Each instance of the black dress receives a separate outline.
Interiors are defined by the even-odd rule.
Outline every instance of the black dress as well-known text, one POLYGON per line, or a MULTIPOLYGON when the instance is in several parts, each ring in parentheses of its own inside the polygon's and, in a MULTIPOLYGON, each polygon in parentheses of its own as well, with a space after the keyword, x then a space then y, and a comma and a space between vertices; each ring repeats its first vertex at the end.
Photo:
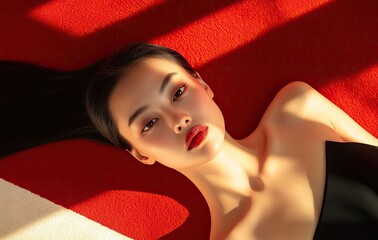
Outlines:
POLYGON ((359 143, 343 143, 326 141, 326 178, 323 203, 317 227, 313 238, 317 240, 338 239, 354 239, 358 240, 373 239, 378 239, 378 147, 359 143))

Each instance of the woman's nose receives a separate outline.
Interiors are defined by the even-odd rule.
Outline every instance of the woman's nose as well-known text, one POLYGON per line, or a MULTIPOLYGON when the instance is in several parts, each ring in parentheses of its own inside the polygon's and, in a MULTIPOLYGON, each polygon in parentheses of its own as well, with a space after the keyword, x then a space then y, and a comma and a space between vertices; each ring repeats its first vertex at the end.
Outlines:
POLYGON ((175 121, 174 126, 174 130, 177 134, 180 133, 187 128, 191 123, 192 119, 190 115, 186 114, 179 114, 181 115, 176 117, 178 118, 175 121))

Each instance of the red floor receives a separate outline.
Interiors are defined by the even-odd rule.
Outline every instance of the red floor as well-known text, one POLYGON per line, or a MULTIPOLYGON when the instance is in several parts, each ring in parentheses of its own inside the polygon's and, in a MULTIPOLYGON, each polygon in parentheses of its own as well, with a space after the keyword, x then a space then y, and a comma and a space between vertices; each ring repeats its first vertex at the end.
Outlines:
MULTIPOLYGON (((21 4, 17 1, 0 1, 0 60, 21 60, 65 70, 81 68, 126 43, 134 41, 146 41, 168 46, 182 53, 196 68, 215 93, 215 99, 224 113, 227 131, 235 138, 245 137, 255 128, 261 116, 276 92, 288 82, 299 80, 307 82, 340 107, 372 134, 378 137, 378 17, 378 2, 373 0, 360 1, 282 0, 273 1, 259 0, 241 1, 221 0, 217 1, 183 0, 154 1, 150 0, 126 1, 97 0, 53 1, 31 0, 21 4)), ((148 167, 134 160, 124 151, 85 140, 72 140, 45 145, 21 152, 0 160, 0 177, 135 239, 208 239, 210 220, 207 206, 197 189, 183 176, 158 164, 148 167)))

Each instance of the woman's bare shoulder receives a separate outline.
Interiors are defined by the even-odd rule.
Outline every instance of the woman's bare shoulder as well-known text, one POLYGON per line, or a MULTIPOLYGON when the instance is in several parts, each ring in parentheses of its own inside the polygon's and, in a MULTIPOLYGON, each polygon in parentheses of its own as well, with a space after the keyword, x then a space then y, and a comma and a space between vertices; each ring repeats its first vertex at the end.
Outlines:
POLYGON ((291 82, 286 85, 277 93, 276 98, 280 98, 285 97, 283 98, 291 97, 295 97, 303 94, 313 89, 310 85, 304 82, 300 81, 293 81, 295 82, 291 82))
POLYGON ((299 81, 295 81, 286 85, 280 89, 271 102, 264 115, 265 121, 269 122, 279 120, 283 115, 288 116, 294 116, 292 117, 303 116, 309 113, 309 109, 311 109, 311 105, 314 104, 312 95, 315 90, 308 84, 304 82, 299 81))
POLYGON ((318 126, 324 126, 333 130, 333 126, 319 109, 316 94, 320 94, 308 84, 304 82, 296 81, 288 84, 281 88, 274 97, 263 115, 258 126, 248 139, 253 139, 252 135, 256 136, 275 135, 282 131, 289 132, 293 130, 304 129, 298 127, 303 126, 310 122, 318 126))
MULTIPOLYGON (((279 90, 270 103, 263 115, 256 129, 251 134, 248 138, 249 139, 254 135, 263 135, 272 130, 279 128, 286 128, 290 125, 292 125, 299 121, 304 117, 309 114, 309 106, 310 100, 309 93, 313 87, 304 82, 296 81, 288 84, 279 90)), ((309 118, 308 116, 305 118, 309 118)))
POLYGON ((304 82, 300 81, 294 81, 284 86, 276 95, 273 100, 273 102, 275 102, 278 104, 284 104, 291 101, 300 99, 301 100, 309 100, 309 96, 316 90, 308 84, 304 82))
POLYGON ((281 89, 275 96, 263 117, 262 121, 275 124, 275 126, 280 126, 288 124, 293 125, 302 122, 311 121, 316 123, 320 123, 332 129, 336 132, 339 137, 344 141, 355 141, 374 145, 378 145, 378 140, 364 129, 346 113, 332 102, 325 97, 315 89, 305 82, 296 81, 288 84, 281 89))

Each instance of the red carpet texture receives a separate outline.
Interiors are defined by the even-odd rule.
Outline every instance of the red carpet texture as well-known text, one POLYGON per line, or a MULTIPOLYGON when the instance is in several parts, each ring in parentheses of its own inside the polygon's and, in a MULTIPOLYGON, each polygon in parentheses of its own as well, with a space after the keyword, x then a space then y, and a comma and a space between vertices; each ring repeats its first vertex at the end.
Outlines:
MULTIPOLYGON (((257 125, 261 116, 278 90, 289 82, 298 80, 307 82, 341 108, 372 134, 378 137, 378 0, 277 0, 273 1, 263 0, 236 1, 226 0, 135 0, 25 0, 25 1, 0 1, 0 59, 26 61, 63 70, 71 70, 84 67, 124 44, 135 41, 145 41, 171 47, 183 54, 196 68, 215 93, 215 100, 223 111, 228 132, 235 138, 239 139, 247 136, 257 125)), ((134 239, 208 239, 210 226, 209 210, 202 196, 190 181, 176 172, 161 165, 146 166, 135 160, 125 151, 86 140, 79 139, 48 144, 20 152, 0 160, 0 177, 75 212, 134 239)))

